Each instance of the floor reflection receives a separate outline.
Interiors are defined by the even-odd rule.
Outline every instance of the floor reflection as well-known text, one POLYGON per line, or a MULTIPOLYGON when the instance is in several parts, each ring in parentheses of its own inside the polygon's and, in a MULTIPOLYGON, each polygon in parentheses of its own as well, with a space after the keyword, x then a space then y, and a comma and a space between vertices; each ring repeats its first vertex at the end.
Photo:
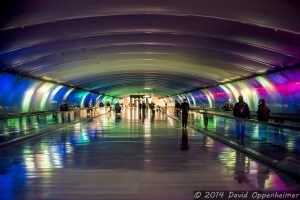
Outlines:
POLYGON ((82 197, 86 194, 82 188, 95 188, 89 191, 90 199, 107 199, 108 195, 112 199, 120 199, 120 196, 113 198, 114 192, 119 188, 120 194, 127 196, 126 189, 134 190, 131 199, 138 199, 142 196, 151 193, 156 194, 160 197, 168 197, 172 194, 178 197, 200 188, 210 189, 261 190, 300 190, 299 182, 287 175, 279 173, 220 143, 191 129, 182 129, 180 124, 162 112, 156 112, 154 116, 148 111, 143 113, 136 109, 126 109, 118 116, 113 112, 84 123, 78 123, 72 126, 1 149, 0 156, 0 199, 41 199, 50 194, 47 198, 60 199, 67 196, 71 199, 82 197))
MULTIPOLYGON (((220 136, 236 142, 241 145, 245 146, 271 158, 279 161, 284 159, 288 157, 296 159, 300 162, 299 146, 300 131, 292 129, 273 126, 271 125, 259 124, 251 122, 246 122, 229 118, 219 116, 215 116, 206 112, 202 113, 190 112, 189 116, 190 124, 196 126, 204 131, 208 130, 220 136), (245 127, 245 134, 241 134, 241 128, 242 127, 245 127), (241 127, 237 128, 236 124, 241 124, 241 127)), ((177 118, 176 112, 174 113, 174 108, 169 108, 169 112, 173 117, 177 118)))
POLYGON ((184 128, 182 130, 181 146, 181 150, 185 151, 188 150, 189 150, 188 137, 188 130, 184 128))

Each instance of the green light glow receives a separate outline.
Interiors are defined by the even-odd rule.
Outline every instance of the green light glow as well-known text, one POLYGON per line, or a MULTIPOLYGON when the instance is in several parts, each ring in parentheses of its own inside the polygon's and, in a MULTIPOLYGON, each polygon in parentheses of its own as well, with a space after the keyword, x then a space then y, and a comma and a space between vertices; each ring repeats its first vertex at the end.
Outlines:
POLYGON ((96 99, 97 102, 102 95, 101 93, 96 99))
POLYGON ((177 95, 177 96, 180 100, 180 102, 183 102, 182 97, 181 99, 180 95, 177 95))
POLYGON ((83 92, 85 93, 84 96, 83 96, 80 104, 81 108, 84 107, 84 102, 86 97, 88 96, 89 92, 83 92))
POLYGON ((213 103, 214 99, 212 93, 211 95, 210 91, 206 90, 203 90, 203 91, 206 96, 209 103, 209 108, 213 108, 213 103))
POLYGON ((250 109, 254 109, 258 103, 259 100, 257 99, 259 98, 256 91, 249 88, 249 84, 248 84, 244 81, 242 81, 237 83, 240 88, 240 92, 241 92, 244 98, 244 101, 249 104, 250 109))
POLYGON ((114 106, 117 102, 118 104, 119 99, 118 98, 114 98, 112 102, 112 103, 114 106))
POLYGON ((257 77, 256 76, 256 80, 267 90, 271 92, 275 92, 276 90, 274 86, 267 80, 268 79, 261 76, 257 77))
POLYGON ((107 99, 106 101, 107 96, 106 96, 102 99, 102 103, 106 104, 106 103, 107 99))
POLYGON ((188 102, 190 106, 191 104, 191 103, 187 95, 184 95, 185 99, 187 99, 188 102))
POLYGON ((231 91, 231 92, 235 98, 235 101, 238 101, 238 97, 240 94, 240 92, 230 83, 224 85, 227 86, 231 91))
POLYGON ((41 96, 40 100, 39 109, 40 110, 45 110, 47 101, 48 98, 52 88, 55 86, 53 83, 47 83, 43 84, 39 89, 38 92, 38 96, 41 96))
POLYGON ((22 112, 29 112, 30 110, 31 101, 34 93, 35 93, 36 90, 39 85, 39 83, 37 83, 33 85, 24 93, 24 96, 22 104, 22 112))
POLYGON ((218 87, 222 88, 229 97, 230 99, 234 99, 235 98, 231 91, 225 86, 227 85, 221 85, 218 87))
POLYGON ((194 97, 191 93, 190 97, 191 96, 193 103, 194 106, 196 106, 196 102, 194 97))

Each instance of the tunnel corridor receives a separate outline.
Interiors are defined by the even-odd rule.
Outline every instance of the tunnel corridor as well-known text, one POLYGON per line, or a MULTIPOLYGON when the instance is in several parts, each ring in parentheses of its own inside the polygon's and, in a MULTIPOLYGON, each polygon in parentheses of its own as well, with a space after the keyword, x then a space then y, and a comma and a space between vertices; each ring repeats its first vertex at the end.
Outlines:
POLYGON ((251 0, 150 0, 4 0, 0 8, 0 200, 47 199, 126 199, 130 200, 139 199, 159 200, 164 199, 192 200, 197 191, 288 192, 300 193, 300 22, 300 0, 275 0, 271 1, 251 0))

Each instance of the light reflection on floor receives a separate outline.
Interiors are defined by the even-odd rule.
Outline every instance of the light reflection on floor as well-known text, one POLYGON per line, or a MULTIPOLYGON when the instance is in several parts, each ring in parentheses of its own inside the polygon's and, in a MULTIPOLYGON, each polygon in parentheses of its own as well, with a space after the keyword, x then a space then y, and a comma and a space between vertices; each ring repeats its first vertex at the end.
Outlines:
POLYGON ((41 136, 1 149, 0 156, 0 199, 119 199, 181 199, 192 199, 193 191, 198 189, 207 190, 219 189, 232 190, 300 190, 299 182, 284 174, 279 173, 218 142, 191 129, 183 132, 178 122, 161 113, 156 113, 155 117, 148 112, 143 114, 137 109, 128 109, 120 116, 116 116, 113 112, 85 123, 79 123, 67 128, 41 136))
MULTIPOLYGON (((279 161, 283 160, 287 157, 300 160, 300 131, 295 129, 279 127, 280 126, 274 126, 271 124, 266 125, 250 122, 246 122, 246 127, 244 144, 245 146, 273 159, 279 161)), ((206 129, 204 123, 204 115, 196 111, 194 112, 190 112, 189 117, 189 123, 193 126, 205 131, 209 131, 220 136, 229 140, 236 141, 236 120, 226 117, 212 115, 208 114, 208 125, 206 129)), ((169 115, 173 117, 178 118, 174 113, 174 109, 170 107, 167 111, 169 115)))

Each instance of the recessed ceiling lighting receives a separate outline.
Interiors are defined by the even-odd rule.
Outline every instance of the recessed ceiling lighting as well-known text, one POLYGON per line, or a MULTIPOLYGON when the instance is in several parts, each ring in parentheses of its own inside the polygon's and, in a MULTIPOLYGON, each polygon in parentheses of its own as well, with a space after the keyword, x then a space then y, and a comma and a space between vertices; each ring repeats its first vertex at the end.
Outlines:
POLYGON ((51 80, 52 80, 54 79, 48 76, 42 76, 42 79, 50 81, 51 80))

